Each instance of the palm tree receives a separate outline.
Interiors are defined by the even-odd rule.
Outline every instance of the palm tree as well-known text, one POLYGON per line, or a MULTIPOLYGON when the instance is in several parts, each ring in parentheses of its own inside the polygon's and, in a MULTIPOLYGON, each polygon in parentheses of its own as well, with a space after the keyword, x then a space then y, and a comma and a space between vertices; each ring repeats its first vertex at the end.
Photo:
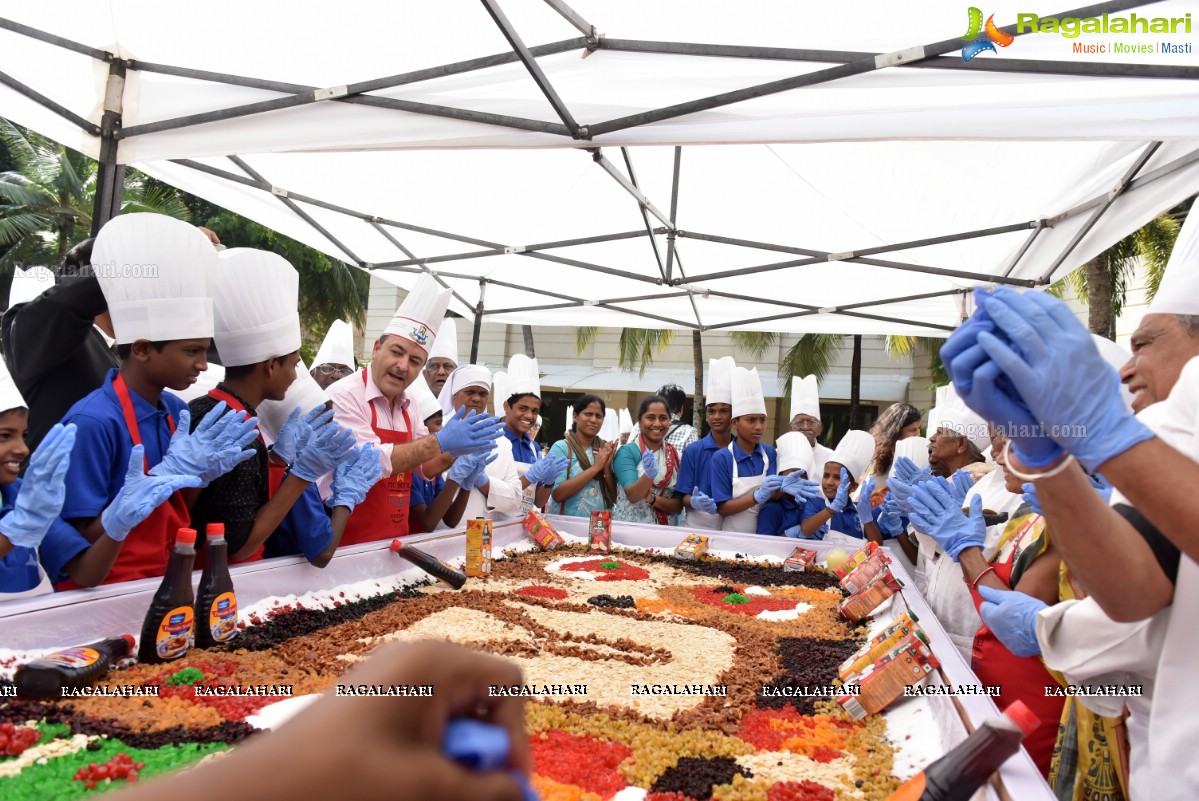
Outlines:
MULTIPOLYGON (((619 337, 619 354, 618 366, 623 369, 639 368, 639 375, 643 376, 646 369, 652 364, 655 353, 661 353, 673 341, 674 331, 666 329, 645 329, 623 328, 619 337)), ((601 327, 577 327, 576 332, 576 348, 580 354, 594 342, 601 330, 601 327)))

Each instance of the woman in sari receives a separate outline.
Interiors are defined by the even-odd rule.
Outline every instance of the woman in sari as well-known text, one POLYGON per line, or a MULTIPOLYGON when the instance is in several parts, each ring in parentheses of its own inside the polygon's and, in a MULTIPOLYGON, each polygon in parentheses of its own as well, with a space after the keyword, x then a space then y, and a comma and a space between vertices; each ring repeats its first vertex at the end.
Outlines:
POLYGON ((680 464, 680 453, 664 439, 672 422, 666 399, 659 396, 649 396, 641 402, 638 412, 637 436, 617 451, 613 465, 617 486, 617 497, 612 516, 614 520, 661 525, 672 525, 682 508, 682 500, 675 490, 680 464))
POLYGON ((611 464, 618 444, 614 442, 606 442, 597 436, 605 416, 605 403, 596 395, 583 395, 572 406, 572 426, 565 438, 554 443, 550 450, 550 455, 570 459, 567 468, 556 480, 551 491, 550 513, 589 518, 591 510, 611 509, 616 497, 616 482, 611 464))

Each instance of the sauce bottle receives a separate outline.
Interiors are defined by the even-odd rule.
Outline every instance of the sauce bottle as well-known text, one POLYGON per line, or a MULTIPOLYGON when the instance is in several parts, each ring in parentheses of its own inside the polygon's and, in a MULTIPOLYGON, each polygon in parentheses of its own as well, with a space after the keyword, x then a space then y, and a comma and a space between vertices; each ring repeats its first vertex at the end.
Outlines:
POLYGON ((206 558, 197 593, 196 608, 197 615, 195 640, 197 647, 208 648, 234 639, 237 635, 238 605, 228 567, 228 546, 224 536, 224 525, 220 523, 209 523, 206 529, 206 558))
POLYGON ((189 528, 180 528, 161 584, 154 596, 142 627, 138 655, 139 661, 147 663, 170 661, 185 656, 194 643, 194 599, 191 577, 195 554, 196 531, 189 528))
POLYGON ((423 570, 434 577, 448 584, 455 590, 460 589, 468 581, 465 573, 455 570, 437 558, 412 546, 403 544, 400 539, 396 539, 391 543, 390 550, 423 570))
POLYGON ((1009 705, 1002 716, 986 721, 957 746, 935 761, 889 796, 888 801, 969 801, 999 767, 1018 750, 1023 739, 1040 725, 1040 719, 1020 700, 1009 705))
POLYGON ((13 680, 19 695, 28 698, 42 700, 57 699, 61 697, 63 688, 81 687, 90 684, 107 672, 112 662, 125 657, 132 652, 135 642, 132 634, 125 634, 118 637, 53 652, 23 665, 16 670, 13 680))

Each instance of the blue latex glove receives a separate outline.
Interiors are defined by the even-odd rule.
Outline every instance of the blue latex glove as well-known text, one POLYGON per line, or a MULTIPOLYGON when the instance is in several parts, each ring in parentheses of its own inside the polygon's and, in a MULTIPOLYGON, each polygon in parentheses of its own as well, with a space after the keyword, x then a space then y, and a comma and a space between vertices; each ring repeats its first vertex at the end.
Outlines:
POLYGON ((1021 657, 1038 656, 1041 652, 1041 647, 1036 635, 1036 616, 1042 610, 1048 608, 1047 604, 1038 599, 1017 591, 999 590, 980 584, 977 591, 984 600, 979 609, 981 618, 990 631, 1015 655, 1021 657))
MULTIPOLYGON (((1005 398, 1028 409, 1034 422, 1041 422, 1050 441, 1074 455, 1092 470, 1154 434, 1124 406, 1117 371, 1101 357, 1088 331, 1064 303, 1041 292, 1018 293, 1003 286, 983 302, 988 315, 1007 341, 985 331, 978 334, 978 343, 1012 386, 1005 398)), ((1019 461, 1035 468, 1047 466, 1055 457, 1045 459, 1045 449, 1031 437, 1012 438, 1019 461)))
POLYGON ((696 485, 691 494, 691 505, 694 510, 713 515, 717 513, 717 505, 714 499, 700 491, 696 485))
POLYGON ((987 357, 978 344, 978 335, 982 332, 992 332, 996 329, 986 313, 984 301, 990 294, 981 287, 975 287, 973 294, 975 312, 967 321, 958 327, 941 348, 940 353, 941 363, 947 367, 953 362, 959 361, 963 369, 957 374, 949 370, 949 376, 959 396, 965 398, 972 393, 971 379, 973 372, 987 357))
POLYGON ((964 503, 967 496, 974 484, 974 478, 967 471, 959 469, 952 474, 949 479, 949 486, 956 500, 960 503, 964 503))
POLYGON ((981 495, 972 496, 968 516, 962 514, 960 502, 954 499, 945 481, 926 482, 915 489, 911 501, 913 509, 911 519, 917 528, 935 539, 940 547, 957 563, 962 550, 971 547, 982 547, 985 541, 986 527, 983 519, 981 495))
POLYGON ((76 435, 76 425, 55 424, 32 455, 12 510, 0 519, 0 531, 14 546, 34 548, 40 545, 51 525, 58 518, 65 500, 65 476, 70 464, 70 457, 76 435))
POLYGON ((441 431, 435 435, 443 452, 456 456, 460 456, 480 452, 487 452, 495 448, 495 442, 503 427, 503 418, 469 412, 464 407, 460 407, 449 417, 441 431))
MULTIPOLYGON (((484 772, 503 769, 507 765, 510 748, 510 740, 507 730, 500 726, 471 719, 451 720, 446 727, 442 748, 444 756, 473 771, 484 772)), ((538 801, 538 797, 523 774, 513 770, 510 774, 521 788, 524 801, 538 801)))
POLYGON ((456 483, 460 488, 470 489, 469 481, 474 472, 476 466, 478 462, 478 458, 477 454, 473 454, 456 458, 450 467, 447 476, 447 480, 456 483))
POLYGON ((1022 497, 1023 500, 1035 514, 1044 514, 1036 490, 1035 484, 1031 483, 1025 483, 1021 485, 1023 490, 1022 497))
POLYGON ((932 478, 931 467, 927 465, 918 468, 912 460, 905 456, 901 456, 894 461, 894 475, 906 484, 913 487, 932 478))
POLYGON ((774 493, 782 488, 784 480, 783 476, 773 475, 764 477, 763 482, 753 494, 755 502, 759 504, 765 504, 770 500, 774 493))
POLYGON ((331 421, 333 416, 333 409, 327 409, 323 404, 311 410, 301 419, 299 407, 295 408, 277 433, 272 449, 273 453, 289 465, 294 464, 298 454, 314 430, 319 428, 331 421))
POLYGON ((352 511, 362 501, 382 476, 383 466, 380 460, 380 452, 373 444, 369 442, 355 449, 351 458, 345 459, 334 468, 330 496, 327 502, 328 507, 344 506, 352 511))
POLYGON ((875 486, 873 475, 860 487, 858 500, 853 502, 856 510, 859 522, 864 527, 869 523, 874 522, 870 498, 875 486))
POLYGON ((480 489, 489 483, 490 479, 486 472, 486 468, 498 458, 498 454, 494 451, 487 453, 475 454, 475 466, 470 476, 466 479, 467 483, 471 489, 480 489))
MULTIPOLYGON (((1023 491, 1022 498, 1034 513, 1043 514, 1035 484, 1025 482, 1022 486, 1023 491)), ((1105 504, 1110 504, 1113 491, 1113 487, 1097 474, 1089 477, 1093 486, 1099 494, 1105 504)))
POLYGON ((889 537, 895 537, 903 533, 905 525, 897 503, 892 493, 888 493, 880 509, 879 517, 875 522, 881 533, 889 537))
POLYGON ((647 450, 642 457, 641 464, 644 475, 648 477, 652 480, 656 479, 658 474, 658 467, 656 454, 652 451, 647 450))
POLYGON ((1090 481, 1105 503, 1110 505, 1114 487, 1105 480, 1103 476, 1097 473, 1087 476, 1092 480, 1090 481))
POLYGON ((185 488, 196 488, 202 486, 202 479, 195 475, 147 475, 144 471, 144 445, 135 445, 131 451, 124 483, 113 500, 101 513, 101 523, 108 537, 122 543, 133 528, 140 524, 157 508, 179 490, 185 488))
POLYGON ((531 485, 552 486, 557 479, 567 468, 569 464, 569 458, 556 455, 550 455, 533 463, 526 473, 525 477, 531 485))
POLYGON ((225 474, 238 464, 254 456, 254 449, 245 447, 256 438, 257 419, 248 417, 242 412, 227 414, 228 406, 223 400, 206 414, 194 431, 190 431, 191 413, 186 407, 180 412, 176 428, 162 461, 149 470, 152 476, 178 476, 195 475, 201 479, 201 486, 206 486, 213 480, 225 474))
POLYGON ((827 502, 827 507, 833 511, 839 513, 845 510, 849 503, 849 485, 850 483, 847 470, 841 467, 840 476, 840 483, 834 499, 827 502))
POLYGON ((352 431, 331 423, 314 430, 298 453, 291 469, 291 474, 305 481, 314 482, 329 472, 345 459, 350 458, 356 444, 356 440, 352 431))
POLYGON ((808 535, 803 534, 801 523, 784 530, 784 535, 789 538, 810 539, 819 539, 819 533, 808 535))
POLYGON ((784 477, 783 483, 781 488, 783 492, 791 496, 801 503, 805 502, 822 494, 820 483, 806 478, 799 470, 784 477))

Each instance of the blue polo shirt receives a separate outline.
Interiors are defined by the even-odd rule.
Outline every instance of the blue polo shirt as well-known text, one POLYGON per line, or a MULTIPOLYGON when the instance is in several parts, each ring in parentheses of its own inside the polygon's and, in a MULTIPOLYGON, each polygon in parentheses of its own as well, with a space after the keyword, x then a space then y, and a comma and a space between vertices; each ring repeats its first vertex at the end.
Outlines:
MULTIPOLYGON (((90 547, 90 543, 72 526, 60 518, 54 521, 38 549, 15 547, 0 560, 0 593, 12 593, 28 591, 37 587, 41 581, 40 563, 52 583, 66 578, 65 565, 90 547)), ((9 513, 14 505, 23 479, 18 479, 11 484, 0 486, 0 496, 4 508, 0 512, 0 517, 9 513)))
POLYGON ((328 546, 333 536, 331 520, 315 484, 309 484, 265 543, 264 558, 270 558, 280 556, 300 554, 311 560, 321 554, 328 546))
MULTIPOLYGON (((777 475, 777 456, 773 446, 759 443, 753 454, 746 453, 734 440, 732 446, 736 454, 739 478, 748 478, 761 476, 768 460, 767 475, 777 475)), ((712 491, 709 496, 718 504, 732 499, 732 477, 733 455, 727 448, 717 449, 711 458, 710 469, 712 491)))
POLYGON ((503 436, 507 438, 512 445, 513 460, 519 463, 531 464, 541 459, 541 449, 531 437, 526 433, 518 435, 506 426, 502 430, 503 436))
POLYGON ((783 535, 787 529, 800 524, 802 508, 794 498, 785 494, 781 500, 773 500, 763 505, 759 512, 757 520, 757 533, 761 535, 783 535))
POLYGON ((411 484, 410 501, 410 506, 427 505, 433 502, 445 485, 445 478, 440 475, 433 479, 424 479, 413 475, 411 484))
MULTIPOLYGON (((119 371, 111 369, 103 385, 74 404, 60 422, 77 425, 76 438, 65 480, 66 495, 61 517, 66 520, 95 518, 113 499, 123 485, 133 444, 112 383, 119 371)), ((157 406, 152 405, 131 389, 130 396, 138 424, 148 466, 153 467, 161 461, 170 442, 171 432, 167 422, 168 413, 178 424, 180 412, 188 407, 184 401, 171 393, 164 391, 157 406)))
POLYGON ((719 451, 725 449, 716 443, 711 434, 687 446, 682 454, 679 475, 676 485, 678 492, 683 495, 690 495, 695 487, 712 498, 712 477, 710 469, 712 457, 719 451))

